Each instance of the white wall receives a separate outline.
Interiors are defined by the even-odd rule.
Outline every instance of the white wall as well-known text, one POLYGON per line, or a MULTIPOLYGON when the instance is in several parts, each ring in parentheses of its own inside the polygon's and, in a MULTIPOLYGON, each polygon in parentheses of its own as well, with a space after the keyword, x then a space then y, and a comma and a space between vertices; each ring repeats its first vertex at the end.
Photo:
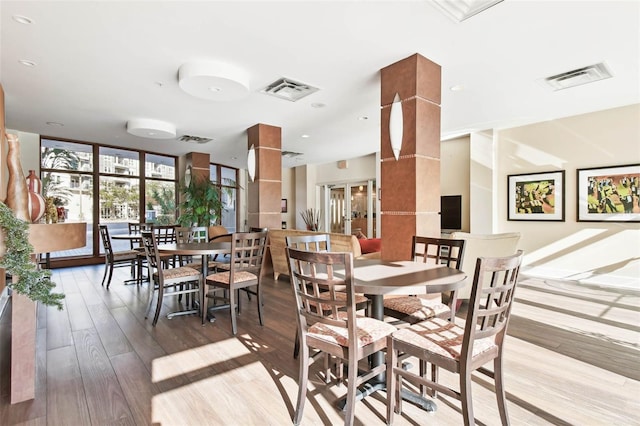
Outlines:
POLYGON ((553 279, 573 280, 585 284, 621 286, 640 289, 640 223, 577 222, 577 196, 576 179, 577 169, 621 165, 640 164, 640 104, 499 131, 497 139, 498 177, 498 187, 496 199, 499 203, 497 214, 499 232, 522 232, 521 248, 525 250, 525 263, 527 267, 522 270, 528 274, 553 279), (528 222, 507 220, 507 176, 511 174, 532 173, 565 170, 565 222, 528 222))
POLYGON ((441 195, 462 195, 462 230, 466 232, 470 231, 470 155, 470 136, 466 136, 441 142, 441 169, 440 173, 441 195))

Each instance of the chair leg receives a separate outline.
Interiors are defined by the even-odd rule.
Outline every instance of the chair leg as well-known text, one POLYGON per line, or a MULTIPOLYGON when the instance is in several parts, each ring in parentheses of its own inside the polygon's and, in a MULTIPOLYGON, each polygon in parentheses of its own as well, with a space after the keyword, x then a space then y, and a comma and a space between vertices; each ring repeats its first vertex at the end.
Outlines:
POLYGON ((237 304, 236 298, 237 292, 234 290, 230 289, 229 292, 230 311, 232 326, 232 334, 235 335, 237 334, 237 329, 236 308, 236 302, 237 304))
POLYGON ((105 260, 105 266, 102 280, 101 284, 103 287, 107 276, 109 265, 108 261, 105 260))
POLYGON ((386 381, 387 403, 387 424, 390 425, 393 423, 393 419, 396 406, 395 401, 395 393, 397 382, 393 370, 396 366, 398 362, 398 355, 397 351, 393 349, 393 344, 389 341, 387 349, 386 372, 386 381))
POLYGON ((258 308, 259 323, 262 327, 264 325, 263 322, 263 306, 264 304, 262 298, 263 300, 263 295, 260 286, 260 284, 258 284, 256 289, 257 297, 256 296, 258 308))
POLYGON ((109 263, 109 271, 107 279, 107 289, 109 289, 111 280, 112 278, 113 270, 114 268, 113 263, 109 263))
POLYGON ((472 382, 470 373, 467 369, 463 367, 459 373, 460 381, 460 393, 462 409, 462 413, 465 426, 471 426, 475 424, 473 412, 472 400, 471 387, 472 382))
POLYGON ((354 351, 349 354, 348 367, 348 382, 345 421, 345 426, 349 426, 353 424, 355 412, 356 394, 357 388, 356 384, 358 373, 358 363, 354 351))
POLYGON ((156 310, 152 324, 154 327, 157 323, 162 306, 163 296, 164 289, 162 285, 158 285, 158 299, 156 307, 156 310))
POLYGON ((208 310, 208 299, 206 296, 207 291, 206 278, 204 278, 200 283, 201 287, 200 296, 200 304, 201 318, 202 324, 204 327, 206 319, 208 310))
POLYGON ((494 373, 495 389, 498 406, 501 422, 503 426, 509 426, 509 420, 507 410, 505 395, 503 380, 502 363, 502 358, 500 354, 499 356, 494 359, 494 373))
POLYGON ((298 378, 299 388, 298 395, 295 414, 293 421, 294 425, 299 425, 302 420, 304 407, 306 398, 309 363, 309 348, 305 345, 301 345, 302 352, 299 364, 299 380, 298 378))

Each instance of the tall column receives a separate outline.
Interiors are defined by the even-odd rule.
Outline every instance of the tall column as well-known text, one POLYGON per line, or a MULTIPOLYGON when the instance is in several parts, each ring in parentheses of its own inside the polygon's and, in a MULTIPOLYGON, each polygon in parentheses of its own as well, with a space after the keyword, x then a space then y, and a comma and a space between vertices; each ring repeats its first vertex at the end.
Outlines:
POLYGON ((256 169, 254 181, 248 181, 248 227, 254 227, 281 228, 282 161, 281 156, 281 128, 264 124, 257 124, 247 129, 248 141, 248 150, 253 145, 255 151, 256 169))
POLYGON ((413 235, 440 237, 440 116, 441 88, 441 67, 417 53, 407 58, 381 69, 381 214, 382 258, 388 260, 408 260, 411 255, 411 240, 413 235), (390 143, 389 125, 391 106, 397 92, 401 100, 403 116, 403 136, 399 159, 395 160, 390 143))

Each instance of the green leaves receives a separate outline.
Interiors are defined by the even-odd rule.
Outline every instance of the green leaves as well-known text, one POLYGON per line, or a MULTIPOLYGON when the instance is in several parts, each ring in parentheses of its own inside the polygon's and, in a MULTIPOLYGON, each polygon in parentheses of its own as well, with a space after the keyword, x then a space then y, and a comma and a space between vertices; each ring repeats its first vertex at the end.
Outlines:
POLYGON ((193 177, 187 186, 183 187, 184 200, 179 206, 181 213, 177 220, 181 226, 209 226, 216 223, 223 208, 223 205, 220 197, 219 190, 214 183, 207 179, 200 179, 193 177))
POLYGON ((4 242, 6 249, 5 255, 0 260, 0 267, 4 268, 13 275, 19 277, 18 282, 8 283, 9 287, 15 291, 26 296, 32 300, 41 302, 47 305, 56 306, 60 311, 63 307, 61 301, 64 297, 64 294, 53 292, 55 285, 50 278, 52 273, 48 270, 38 269, 36 264, 31 259, 33 248, 28 239, 28 223, 15 217, 13 212, 5 203, 0 203, 0 227, 5 231, 4 242))

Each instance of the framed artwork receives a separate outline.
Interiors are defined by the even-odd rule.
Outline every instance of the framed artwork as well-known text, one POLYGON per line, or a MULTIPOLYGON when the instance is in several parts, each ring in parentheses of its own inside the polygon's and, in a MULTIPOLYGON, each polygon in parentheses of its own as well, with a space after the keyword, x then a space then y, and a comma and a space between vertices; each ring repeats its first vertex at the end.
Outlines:
POLYGON ((565 170, 528 174, 508 175, 508 220, 533 221, 565 221, 564 194, 565 170))
POLYGON ((287 213, 288 209, 287 208, 287 199, 281 199, 281 213, 287 213))
POLYGON ((640 164, 629 165, 582 169, 577 169, 577 221, 592 222, 608 221, 613 222, 640 222, 640 209, 639 205, 640 191, 640 164))

